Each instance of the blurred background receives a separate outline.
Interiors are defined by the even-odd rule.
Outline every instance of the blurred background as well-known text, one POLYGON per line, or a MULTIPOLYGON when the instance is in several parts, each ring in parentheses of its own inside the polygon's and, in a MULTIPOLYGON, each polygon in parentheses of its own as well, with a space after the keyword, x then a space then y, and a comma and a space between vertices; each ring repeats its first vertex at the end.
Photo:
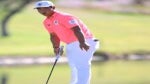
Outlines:
MULTIPOLYGON (((80 18, 100 41, 100 49, 96 51, 93 59, 91 84, 150 84, 150 66, 149 68, 150 62, 150 25, 150 0, 52 0, 56 6, 56 10, 69 13, 80 18)), ((0 0, 0 63, 0 84, 45 84, 46 80, 51 68, 54 61, 53 56, 54 58, 53 50, 52 46, 49 40, 49 35, 45 29, 42 23, 45 17, 39 14, 34 8, 34 3, 38 0, 0 0)), ((67 60, 64 53, 62 57, 65 59, 60 59, 56 67, 50 80, 50 84, 69 84, 70 76, 70 69, 67 63, 67 60)))

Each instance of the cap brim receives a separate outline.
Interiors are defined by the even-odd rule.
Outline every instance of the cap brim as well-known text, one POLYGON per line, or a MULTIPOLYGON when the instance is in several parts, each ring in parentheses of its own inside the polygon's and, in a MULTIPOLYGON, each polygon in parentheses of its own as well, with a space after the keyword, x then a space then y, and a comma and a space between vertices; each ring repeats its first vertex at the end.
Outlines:
POLYGON ((46 7, 44 8, 48 7, 52 7, 50 6, 44 6, 42 7, 34 7, 34 9, 41 8, 46 7))

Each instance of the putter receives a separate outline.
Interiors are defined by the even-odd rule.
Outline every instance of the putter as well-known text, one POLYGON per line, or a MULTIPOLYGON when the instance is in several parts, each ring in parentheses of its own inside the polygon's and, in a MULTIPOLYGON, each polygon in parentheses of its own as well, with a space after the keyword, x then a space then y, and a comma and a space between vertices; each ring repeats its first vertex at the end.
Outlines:
POLYGON ((56 58, 51 70, 46 82, 46 84, 48 84, 49 80, 51 76, 55 66, 59 58, 63 52, 63 50, 64 46, 61 46, 57 55, 56 54, 56 58))

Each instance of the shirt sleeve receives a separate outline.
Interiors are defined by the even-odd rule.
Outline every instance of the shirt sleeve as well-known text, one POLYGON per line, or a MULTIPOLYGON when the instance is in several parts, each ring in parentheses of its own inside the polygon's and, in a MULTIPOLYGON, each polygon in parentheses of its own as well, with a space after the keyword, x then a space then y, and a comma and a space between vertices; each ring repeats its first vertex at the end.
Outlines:
POLYGON ((74 26, 79 26, 78 20, 74 17, 70 16, 66 16, 65 18, 64 16, 64 19, 62 23, 65 27, 70 29, 71 28, 76 27, 74 26))
POLYGON ((46 20, 44 20, 43 23, 46 30, 50 33, 54 32, 53 31, 53 30, 50 26, 50 22, 49 22, 46 20))

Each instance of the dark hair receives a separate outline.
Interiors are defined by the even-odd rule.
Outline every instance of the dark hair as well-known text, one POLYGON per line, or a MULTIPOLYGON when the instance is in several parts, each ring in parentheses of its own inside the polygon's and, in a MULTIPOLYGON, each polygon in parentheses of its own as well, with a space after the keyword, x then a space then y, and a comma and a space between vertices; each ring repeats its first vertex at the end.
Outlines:
MULTIPOLYGON (((55 6, 51 6, 47 7, 43 7, 46 8, 51 8, 55 9, 55 6)), ((41 7, 37 8, 35 9, 40 9, 41 7)))

